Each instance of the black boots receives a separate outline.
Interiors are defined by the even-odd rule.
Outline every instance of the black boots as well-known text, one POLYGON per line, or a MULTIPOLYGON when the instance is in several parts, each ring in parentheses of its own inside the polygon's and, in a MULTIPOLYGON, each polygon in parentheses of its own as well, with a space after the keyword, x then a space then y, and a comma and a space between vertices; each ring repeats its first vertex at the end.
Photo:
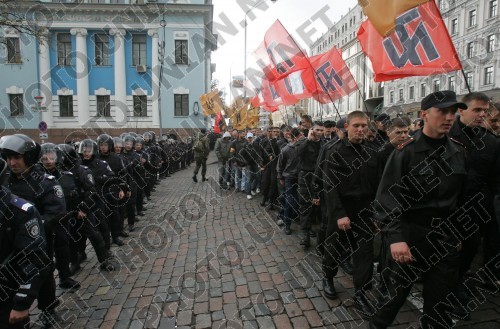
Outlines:
POLYGON ((337 293, 335 287, 334 288, 333 278, 327 278, 323 279, 323 290, 325 297, 327 297, 329 299, 336 299, 337 297, 337 293))

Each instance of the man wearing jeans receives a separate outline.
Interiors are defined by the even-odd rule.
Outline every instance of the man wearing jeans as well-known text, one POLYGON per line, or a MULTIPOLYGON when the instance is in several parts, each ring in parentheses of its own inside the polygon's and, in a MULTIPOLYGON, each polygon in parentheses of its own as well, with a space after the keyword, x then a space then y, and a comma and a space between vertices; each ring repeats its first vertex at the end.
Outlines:
POLYGON ((254 144, 252 143, 253 139, 253 133, 248 132, 246 138, 247 136, 247 143, 240 153, 242 158, 244 159, 246 165, 245 169, 247 181, 246 182, 246 189, 247 199, 252 199, 254 194, 256 196, 257 181, 256 176, 258 172, 262 166, 262 161, 256 149, 254 144))
POLYGON ((298 196, 297 192, 298 174, 299 158, 294 144, 303 136, 300 130, 296 128, 293 128, 291 134, 291 140, 282 150, 278 158, 277 165, 277 175, 281 186, 284 186, 285 205, 284 216, 283 220, 285 225, 285 234, 290 235, 291 233, 291 223, 292 219, 296 219, 298 215, 296 210, 298 206, 298 201, 297 203, 298 196))

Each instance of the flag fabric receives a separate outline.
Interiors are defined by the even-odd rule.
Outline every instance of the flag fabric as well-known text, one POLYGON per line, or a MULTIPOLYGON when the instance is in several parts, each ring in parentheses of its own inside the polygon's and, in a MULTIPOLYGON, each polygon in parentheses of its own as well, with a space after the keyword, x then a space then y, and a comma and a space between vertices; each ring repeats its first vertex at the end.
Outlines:
POLYGON ((337 48, 334 47, 327 52, 310 58, 311 68, 303 70, 302 77, 302 81, 307 90, 305 94, 309 94, 322 104, 330 103, 340 98, 348 95, 357 90, 358 87, 350 71, 337 48))
POLYGON ((213 129, 214 129, 214 133, 220 134, 223 129, 224 129, 225 125, 225 121, 222 112, 219 112, 216 117, 215 122, 213 129))
POLYGON ((393 32, 396 25, 396 18, 401 14, 430 0, 358 0, 359 5, 361 6, 365 14, 373 25, 374 29, 382 36, 387 36, 393 32))
POLYGON ((309 66, 308 59, 306 53, 299 47, 297 43, 284 27, 278 19, 268 30, 265 34, 263 41, 254 53, 258 63, 261 67, 268 80, 272 82, 276 80, 281 79, 296 71, 303 69, 309 66))
POLYGON ((203 109, 204 115, 208 116, 213 115, 215 115, 221 112, 224 108, 218 91, 219 90, 215 89, 210 92, 206 94, 201 95, 200 98, 199 98, 203 109))
POLYGON ((453 43, 439 11, 434 1, 430 1, 403 13, 396 18, 396 25, 394 31, 386 37, 381 36, 369 20, 365 21, 361 26, 357 34, 363 50, 372 62, 376 82, 393 80, 410 76, 423 76, 434 75, 462 69, 461 63, 453 43))

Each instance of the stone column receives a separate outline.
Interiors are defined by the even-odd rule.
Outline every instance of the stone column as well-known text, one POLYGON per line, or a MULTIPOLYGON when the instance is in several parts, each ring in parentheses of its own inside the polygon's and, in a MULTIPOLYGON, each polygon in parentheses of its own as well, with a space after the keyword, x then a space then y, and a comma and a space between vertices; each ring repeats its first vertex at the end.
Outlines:
POLYGON ((80 126, 86 126, 89 124, 90 116, 89 89, 88 66, 87 46, 86 42, 87 30, 84 28, 72 28, 70 31, 71 34, 76 36, 76 72, 77 86, 78 108, 78 122, 80 126))
POLYGON ((54 128, 52 108, 52 90, 50 58, 48 42, 50 41, 50 33, 47 29, 43 33, 43 42, 39 42, 38 60, 39 74, 39 78, 40 84, 39 89, 40 95, 44 97, 43 102, 46 107, 46 112, 42 112, 41 115, 42 120, 46 122, 49 128, 54 128))
POLYGON ((154 127, 160 127, 159 102, 159 91, 161 87, 159 78, 160 74, 161 65, 159 61, 159 50, 158 41, 159 41, 157 28, 148 30, 148 34, 152 39, 152 76, 152 119, 154 127))
POLYGON ((125 45, 124 38, 126 31, 123 29, 110 29, 110 35, 114 37, 114 74, 115 96, 115 118, 116 122, 125 125, 128 119, 128 109, 126 96, 126 76, 125 53, 125 45))

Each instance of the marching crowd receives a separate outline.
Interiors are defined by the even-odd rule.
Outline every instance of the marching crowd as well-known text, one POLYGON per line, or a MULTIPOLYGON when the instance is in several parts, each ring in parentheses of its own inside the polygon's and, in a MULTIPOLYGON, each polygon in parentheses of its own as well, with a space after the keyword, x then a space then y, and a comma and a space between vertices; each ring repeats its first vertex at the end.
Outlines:
POLYGON ((112 244, 122 246, 137 222, 144 216, 144 204, 148 202, 160 180, 179 170, 187 168, 193 160, 192 138, 188 137, 185 141, 175 139, 175 135, 165 136, 157 143, 154 132, 147 132, 141 135, 131 132, 115 137, 105 134, 99 135, 96 140, 86 139, 71 144, 37 143, 28 136, 21 134, 3 136, 0 140, 0 200, 0 245, 2 287, 8 295, 0 301, 0 328, 25 328, 29 320, 29 309, 36 298, 41 312, 40 319, 45 328, 53 327, 60 318, 56 311, 61 301, 56 297, 56 285, 54 270, 58 272, 60 288, 75 291, 81 284, 71 277, 81 269, 81 263, 87 259, 86 248, 88 238, 95 252, 102 271, 114 271, 117 265, 110 250, 112 244))
MULTIPOLYGON (((337 299, 334 279, 339 267, 352 276, 355 289, 354 304, 362 316, 370 319, 370 328, 386 328, 392 323, 410 291, 413 282, 423 281, 424 315, 420 321, 424 328, 447 328, 452 326, 452 317, 467 319, 470 293, 466 284, 472 262, 482 242, 484 273, 492 274, 484 281, 499 286, 500 233, 498 229, 500 185, 500 130, 498 104, 492 104, 487 96, 481 93, 467 94, 460 103, 453 92, 445 91, 428 95, 421 103, 421 117, 413 122, 405 117, 390 118, 387 114, 380 114, 372 122, 364 112, 355 111, 338 121, 314 122, 305 114, 297 128, 287 126, 226 132, 215 143, 214 150, 218 160, 218 180, 221 189, 245 193, 248 200, 259 197, 261 206, 277 210, 277 222, 289 236, 295 224, 300 228, 300 244, 307 248, 312 245, 311 238, 316 238, 315 246, 322 257, 324 275, 323 291, 326 298, 337 299), (446 299, 451 292, 457 297, 450 302, 446 299), (374 263, 378 263, 378 275, 374 277, 374 263)), ((158 143, 154 133, 125 133, 118 137, 102 134, 95 140, 87 139, 71 144, 38 144, 26 135, 19 134, 4 136, 0 139, 0 212, 1 274, 4 287, 8 287, 8 297, 0 301, 0 328, 22 328, 29 320, 29 308, 37 298, 43 324, 48 328, 58 321, 55 270, 59 273, 59 286, 64 289, 78 289, 81 285, 72 278, 86 258, 87 238, 95 251, 102 271, 113 271, 116 267, 110 250, 112 243, 121 246, 144 214, 144 208, 160 179, 196 163, 192 178, 195 183, 207 180, 207 161, 211 148, 210 137, 204 128, 197 135, 182 142, 173 136, 163 136, 158 143)))
MULTIPOLYGON (((406 117, 391 118, 386 114, 380 114, 372 122, 362 111, 355 111, 338 121, 313 122, 309 115, 302 116, 299 128, 286 126, 227 132, 216 142, 215 152, 218 157, 219 187, 245 193, 248 200, 260 196, 260 205, 278 210, 277 224, 284 226, 284 234, 292 234, 292 224, 296 222, 300 230, 300 244, 307 248, 311 246, 311 238, 316 236, 316 248, 323 258, 323 291, 326 298, 337 299, 334 281, 339 266, 352 277, 355 289, 354 305, 363 317, 370 318, 370 328, 385 328, 391 324, 409 294, 413 281, 423 281, 424 315, 420 321, 423 328, 447 328, 452 326, 452 318, 468 319, 470 311, 467 306, 473 294, 466 284, 473 260, 482 242, 484 271, 492 275, 481 279, 496 289, 500 288, 500 271, 498 259, 500 255, 499 211, 500 179, 500 104, 493 104, 484 93, 467 94, 459 103, 453 91, 432 93, 422 100, 420 118, 413 121, 406 117), (375 277, 378 295, 370 299, 375 277), (449 293, 456 297, 449 306, 447 299, 449 293), (318 232, 312 231, 313 223, 319 224, 318 232), (373 276, 376 262, 378 276, 373 276)), ((202 166, 208 153, 195 151, 195 157, 202 166)), ((197 182, 198 165, 192 179, 197 182)))

